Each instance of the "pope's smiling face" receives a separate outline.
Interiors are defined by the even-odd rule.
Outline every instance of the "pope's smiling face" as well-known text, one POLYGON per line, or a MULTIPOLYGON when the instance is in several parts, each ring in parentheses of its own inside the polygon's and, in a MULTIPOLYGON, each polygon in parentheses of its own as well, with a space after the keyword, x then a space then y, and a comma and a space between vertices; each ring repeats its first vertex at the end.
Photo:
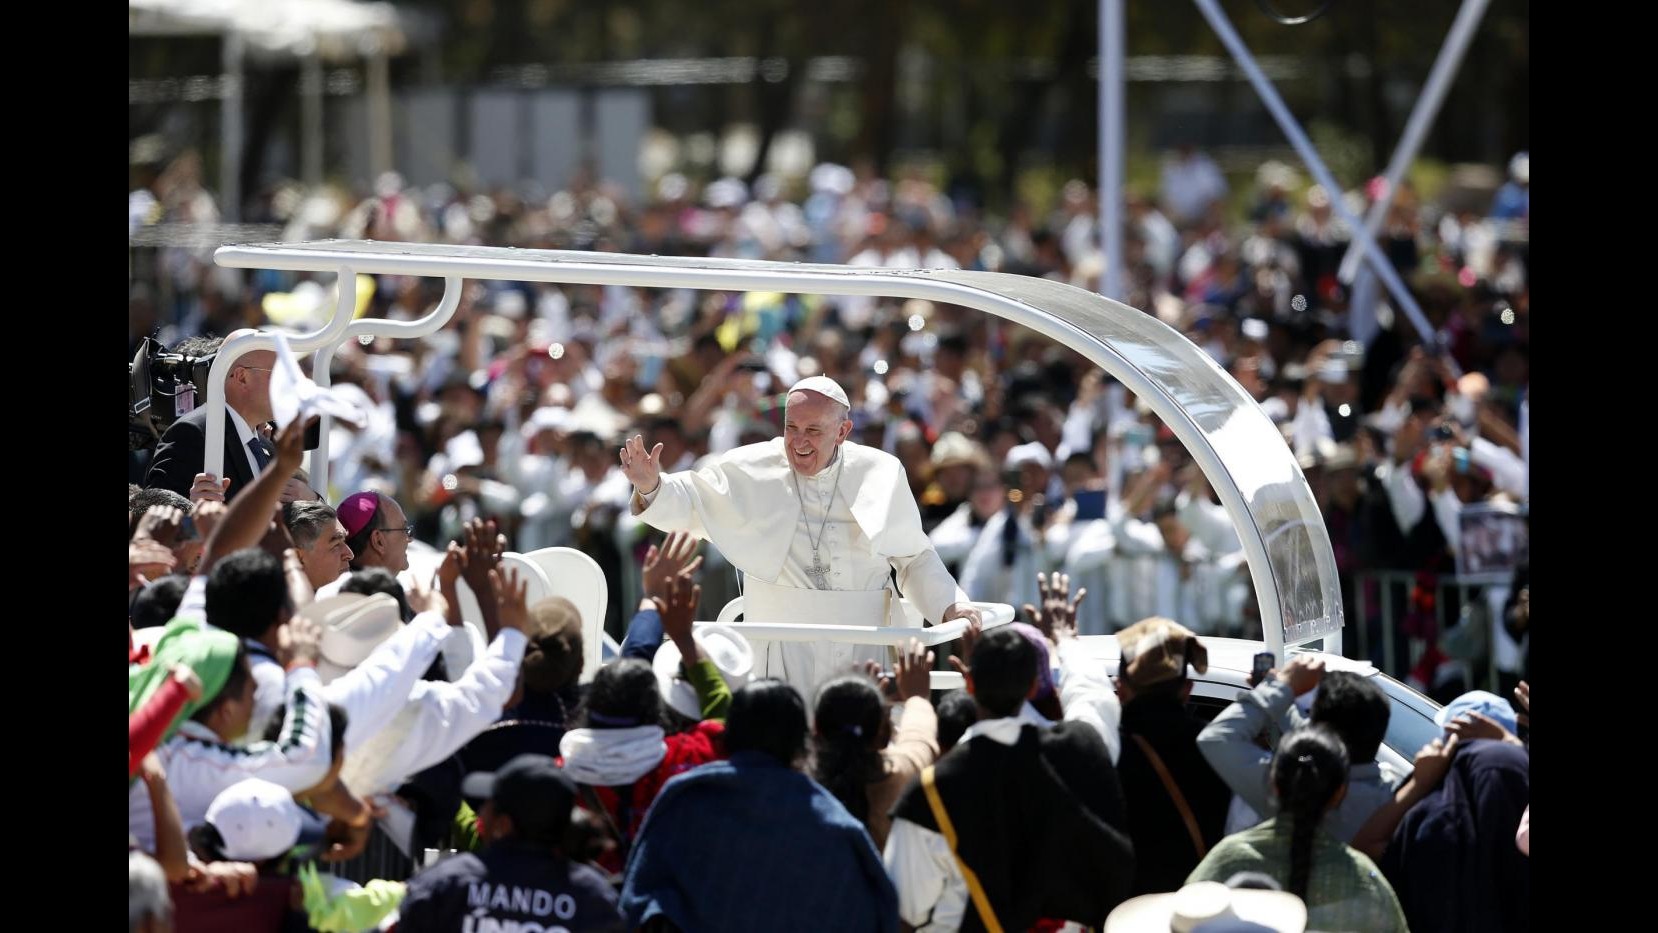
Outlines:
POLYGON ((838 447, 849 435, 853 426, 846 409, 837 402, 816 392, 796 391, 788 396, 785 413, 784 440, 788 460, 792 468, 804 476, 815 476, 830 464, 838 447))

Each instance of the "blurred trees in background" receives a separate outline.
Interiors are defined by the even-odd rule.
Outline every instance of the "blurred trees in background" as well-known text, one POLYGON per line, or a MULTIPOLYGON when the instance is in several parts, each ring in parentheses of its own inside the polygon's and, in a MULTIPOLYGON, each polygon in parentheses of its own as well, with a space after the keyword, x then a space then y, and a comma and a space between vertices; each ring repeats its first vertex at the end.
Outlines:
MULTIPOLYGON (((1098 8, 1091 0, 395 0, 432 17, 441 33, 432 48, 393 60, 393 86, 500 84, 514 68, 561 68, 645 60, 748 58, 765 62, 744 82, 653 87, 655 124, 673 133, 717 132, 739 122, 757 127, 760 142, 749 177, 760 174, 776 132, 797 128, 811 133, 818 157, 886 172, 913 163, 1003 197, 1031 170, 1093 178, 1097 129, 1095 64, 1098 8), (836 78, 816 80, 810 63, 827 57, 844 59, 836 78)), ((1345 185, 1382 170, 1459 6, 1449 0, 1335 0, 1322 18, 1298 27, 1277 24, 1254 2, 1231 0, 1224 8, 1257 57, 1290 67, 1274 80, 1296 114, 1318 139, 1342 150, 1330 160, 1345 185)), ((1284 139, 1242 77, 1193 81, 1179 78, 1180 57, 1199 56, 1231 68, 1224 48, 1190 0, 1127 0, 1127 54, 1134 59, 1167 55, 1174 77, 1129 76, 1130 184, 1154 178, 1157 152, 1183 141, 1215 150, 1235 146, 1288 150, 1284 139)), ((1499 165, 1529 142, 1529 0, 1493 0, 1422 154, 1426 159, 1499 165)), ((218 71, 216 42, 171 39, 159 48, 133 46, 129 76, 218 71)), ((296 68, 250 76, 249 129, 295 99, 296 68)), ((1320 0, 1271 0, 1286 15, 1309 12, 1320 0)), ((605 77, 597 70, 578 81, 602 87, 605 77)))

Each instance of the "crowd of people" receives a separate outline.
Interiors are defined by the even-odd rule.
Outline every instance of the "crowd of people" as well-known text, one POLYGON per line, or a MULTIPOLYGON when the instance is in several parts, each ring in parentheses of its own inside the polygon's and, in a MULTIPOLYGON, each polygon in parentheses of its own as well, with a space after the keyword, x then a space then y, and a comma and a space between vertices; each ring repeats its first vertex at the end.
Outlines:
MULTIPOLYGON (((902 459, 938 550, 971 597, 1020 605, 1033 599, 1036 572, 1066 571, 1096 593, 1081 622, 1085 634, 1110 633, 1152 613, 1178 617, 1202 633, 1259 636, 1239 542, 1184 448, 1144 405, 1073 352, 1000 319, 930 302, 496 282, 470 283, 451 325, 424 340, 352 342, 335 354, 332 375, 371 415, 365 428, 333 427, 328 498, 367 488, 397 498, 421 541, 451 540, 471 517, 493 518, 518 552, 569 544, 594 555, 612 580, 610 631, 620 638, 621 608, 635 601, 646 531, 626 513, 627 487, 611 448, 638 431, 678 469, 780 431, 781 392, 803 375, 827 374, 849 390, 857 439, 902 459)), ((1463 507, 1495 501, 1528 503, 1528 159, 1520 157, 1486 217, 1424 203, 1407 185, 1396 194, 1380 239, 1437 332, 1425 343, 1396 308, 1354 309, 1335 272, 1351 239, 1324 192, 1277 163, 1262 167, 1245 217, 1227 217, 1226 179, 1195 152, 1171 154, 1160 198, 1128 196, 1127 300, 1190 337, 1256 397, 1299 457, 1325 515, 1346 595, 1350 644, 1380 658, 1384 635, 1400 642, 1396 673, 1443 694, 1482 681, 1489 653, 1512 680, 1523 674, 1525 634, 1511 623, 1518 586, 1494 586, 1464 607, 1439 582, 1458 571, 1463 507), (1363 309, 1382 324, 1361 342, 1348 325, 1363 309), (1374 570, 1410 574, 1386 600, 1374 570), (1475 622, 1457 639, 1443 631, 1465 617, 1475 622)), ((606 185, 579 184, 546 198, 409 187, 390 175, 363 201, 284 188, 272 193, 263 219, 287 223, 287 238, 345 237, 989 270, 1036 275, 1097 289, 1102 269, 1094 192, 1073 181, 1046 215, 1018 203, 1004 220, 952 199, 918 176, 886 181, 825 164, 812 171, 803 201, 788 200, 778 179, 718 180, 700 190, 670 174, 638 205, 606 185)), ((162 249, 168 308, 156 307, 156 289, 136 289, 128 325, 134 341, 158 330, 165 344, 257 326, 305 327, 329 313, 324 283, 213 267, 209 250, 162 249)), ((383 276, 357 284, 364 314, 411 320, 437 303, 441 280, 383 276)), ((211 218, 211 201, 181 173, 164 173, 149 217, 211 218)), ((737 594, 734 573, 714 552, 705 589, 714 611, 737 594)), ((1359 213, 1380 188, 1336 194, 1359 213)), ((145 464, 135 461, 128 479, 144 484, 145 464)))
MULTIPOLYGON (((1281 427, 1320 503, 1350 600, 1373 568, 1415 573, 1403 628, 1420 652, 1412 677, 1450 704, 1444 737, 1421 750, 1408 777, 1377 764, 1388 702, 1365 678, 1292 659, 1206 725, 1183 704, 1209 636, 1260 637, 1238 539, 1195 464, 1149 410, 1071 351, 1013 326, 929 302, 490 282, 469 285, 451 326, 418 342, 346 344, 334 358, 333 389, 367 412, 363 427, 332 426, 327 489, 301 469, 307 424, 271 428, 270 351, 243 355, 227 376, 224 477, 204 473, 205 408, 186 414, 129 463, 129 816, 131 928, 258 929, 675 929, 1162 929, 1227 916, 1261 919, 1270 929, 1524 929, 1527 925, 1529 568, 1492 593, 1493 614, 1439 627, 1433 579, 1456 570, 1463 509, 1486 502, 1528 503, 1528 163, 1517 158, 1489 216, 1439 210, 1400 190, 1382 238, 1438 332, 1426 345, 1387 307, 1366 343, 1351 339, 1349 295, 1334 275, 1349 238, 1329 204, 1380 194, 1302 191, 1279 166, 1263 171, 1245 222, 1228 221, 1224 180, 1186 151, 1171 157, 1160 198, 1129 197, 1128 299, 1210 352, 1281 427), (883 669, 847 668, 809 687, 756 674, 755 650, 735 627, 698 626, 736 594, 733 556, 644 522, 622 440, 637 434, 664 471, 684 471, 785 432, 787 388, 816 375, 844 386, 850 439, 900 462, 930 545, 969 598, 1027 606, 1026 622, 970 633, 948 662, 967 675, 966 691, 931 692, 927 672, 947 661, 913 645, 883 669), (567 599, 530 600, 506 553, 578 547, 601 566, 611 594, 602 624, 567 599), (1465 690, 1506 638, 1515 702, 1465 690), (368 848, 391 846, 405 862, 397 877, 343 879, 368 848), (1076 636, 1112 633, 1122 646, 1119 670, 1089 659, 1076 636), (583 635, 603 627, 621 647, 596 671, 584 662, 583 635)), ((822 165, 797 204, 776 179, 692 186, 671 175, 637 206, 606 186, 581 184, 543 199, 407 187, 389 176, 362 202, 278 190, 267 207, 295 239, 327 236, 1008 271, 1097 288, 1102 269, 1093 192, 1076 181, 1046 217, 1020 206, 1001 221, 915 177, 889 182, 822 165)), ((170 306, 135 288, 129 330, 197 358, 242 327, 305 327, 327 304, 318 285, 271 273, 225 275, 201 253, 170 247, 161 256, 170 306)), ((441 282, 386 276, 358 285, 366 314, 406 320, 428 312, 441 282)), ((211 201, 183 170, 164 174, 133 221, 211 219, 211 201)))

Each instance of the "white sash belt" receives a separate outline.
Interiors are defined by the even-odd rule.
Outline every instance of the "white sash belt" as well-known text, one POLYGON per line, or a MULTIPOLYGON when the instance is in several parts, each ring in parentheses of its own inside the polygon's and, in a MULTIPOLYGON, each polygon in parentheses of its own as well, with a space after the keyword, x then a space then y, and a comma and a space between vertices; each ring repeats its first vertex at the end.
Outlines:
POLYGON ((902 609, 896 596, 890 589, 870 591, 841 591, 791 587, 768 583, 750 576, 745 579, 743 610, 745 621, 751 622, 838 625, 903 625, 902 609))

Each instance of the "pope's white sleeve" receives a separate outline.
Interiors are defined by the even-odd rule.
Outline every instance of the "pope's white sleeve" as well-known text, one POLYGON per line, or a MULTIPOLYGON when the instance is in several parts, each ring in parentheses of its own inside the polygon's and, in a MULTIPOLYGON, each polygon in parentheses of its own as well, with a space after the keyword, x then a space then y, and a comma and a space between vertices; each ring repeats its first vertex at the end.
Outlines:
POLYGON ((937 552, 930 546, 917 554, 905 557, 892 556, 889 560, 897 571, 898 584, 905 597, 920 610, 925 618, 937 625, 951 604, 968 601, 968 596, 951 576, 937 552))
POLYGON ((702 540, 707 540, 709 536, 697 505, 696 473, 690 471, 675 473, 663 473, 658 488, 648 497, 637 492, 631 497, 631 513, 656 529, 666 532, 685 531, 702 540))

